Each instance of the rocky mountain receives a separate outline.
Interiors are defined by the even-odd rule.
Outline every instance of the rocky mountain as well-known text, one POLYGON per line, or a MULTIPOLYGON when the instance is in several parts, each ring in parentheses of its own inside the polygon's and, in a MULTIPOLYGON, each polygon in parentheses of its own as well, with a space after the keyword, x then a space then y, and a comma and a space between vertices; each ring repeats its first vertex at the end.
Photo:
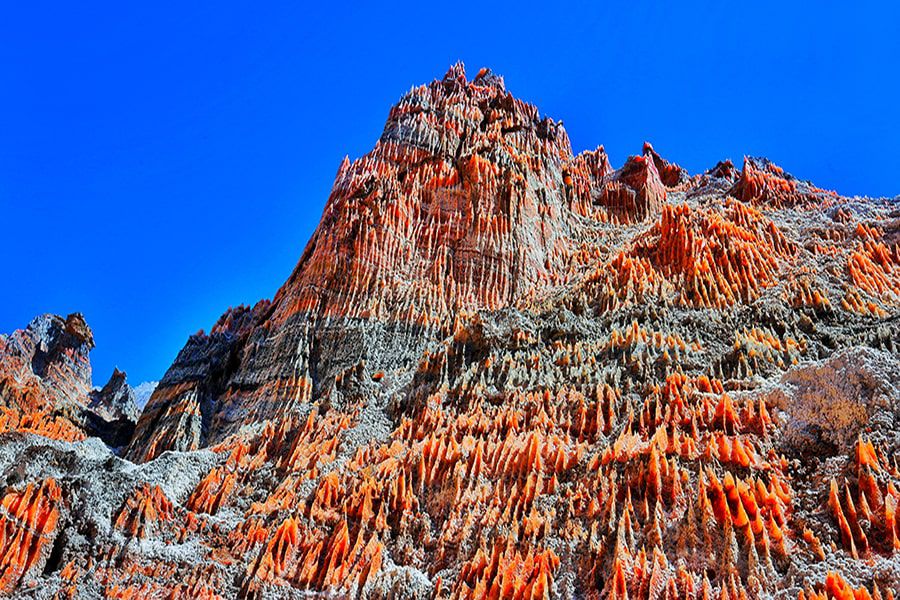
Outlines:
POLYGON ((127 384, 127 374, 116 367, 108 381, 100 390, 93 391, 90 395, 89 409, 108 420, 125 419, 135 423, 140 415, 137 407, 135 390, 127 384))
POLYGON ((136 393, 127 383, 127 374, 116 367, 108 382, 99 390, 92 390, 87 408, 88 421, 90 425, 91 432, 100 437, 109 445, 115 447, 120 447, 128 444, 133 434, 135 425, 140 415, 136 402, 136 393))
POLYGON ((25 329, 15 331, 10 336, 0 334, 0 431, 12 430, 31 433, 66 441, 77 441, 94 435, 115 446, 122 446, 130 441, 139 413, 134 403, 134 393, 127 383, 125 373, 115 369, 108 382, 102 389, 91 390, 92 373, 89 354, 94 345, 92 332, 81 314, 75 313, 65 318, 48 314, 36 317, 25 329))
POLYGON ((85 437, 77 416, 86 403, 91 387, 91 368, 88 355, 94 344, 92 333, 81 314, 76 313, 64 318, 53 315, 38 316, 23 330, 18 330, 9 335, 0 335, 0 389, 2 428, 26 431, 66 440, 76 440, 85 437))
POLYGON ((797 179, 764 158, 746 158, 739 169, 728 160, 693 176, 648 145, 615 170, 602 147, 574 156, 564 126, 507 92, 503 79, 484 69, 470 80, 457 64, 442 79, 411 89, 390 111, 383 133, 370 154, 341 164, 319 225, 291 275, 270 301, 229 309, 209 331, 192 336, 150 397, 121 456, 87 433, 66 406, 129 417, 128 400, 116 373, 95 402, 83 386, 90 335, 82 320, 53 320, 61 334, 45 335, 42 324, 0 340, 0 398, 8 409, 0 450, 0 471, 8 478, 1 504, 0 589, 40 597, 277 598, 319 596, 366 598, 896 598, 900 593, 900 208, 896 200, 843 197, 797 179))

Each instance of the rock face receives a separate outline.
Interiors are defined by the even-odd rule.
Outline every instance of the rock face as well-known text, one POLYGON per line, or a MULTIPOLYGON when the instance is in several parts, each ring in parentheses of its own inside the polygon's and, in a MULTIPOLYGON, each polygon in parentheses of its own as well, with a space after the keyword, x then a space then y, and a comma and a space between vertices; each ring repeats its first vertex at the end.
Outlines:
POLYGON ((136 422, 140 415, 136 405, 134 390, 127 383, 127 377, 126 373, 116 368, 108 381, 103 388, 91 392, 88 408, 99 416, 108 421, 122 419, 136 422))
POLYGON ((88 430, 90 434, 98 436, 111 446, 118 447, 127 445, 132 437, 135 425, 140 415, 136 402, 135 391, 128 385, 126 374, 116 368, 108 381, 103 388, 91 392, 86 412, 88 430))
MULTIPOLYGON (((33 559, 0 562, 9 591, 30 589, 34 596, 190 597, 529 598, 896 598, 900 589, 900 348, 900 211, 896 201, 844 198, 795 179, 767 160, 746 158, 740 172, 729 160, 693 177, 648 145, 615 171, 602 148, 574 155, 563 127, 510 94, 499 77, 484 69, 471 81, 457 64, 442 79, 413 89, 391 109, 383 134, 369 155, 341 165, 318 227, 289 279, 271 300, 228 310, 209 331, 192 336, 153 393, 120 460, 95 440, 74 443, 49 440, 22 426, 0 443, 0 473, 7 474, 9 502, 36 506, 35 513, 10 511, 8 532, 43 531, 33 559), (49 515, 39 527, 26 520, 36 513, 49 515)), ((103 390, 103 410, 126 414, 116 374, 103 390)))
POLYGON ((332 378, 337 372, 366 359, 376 371, 414 362, 426 341, 444 335, 462 311, 496 309, 530 301, 559 281, 568 260, 571 242, 581 231, 578 218, 590 203, 590 191, 605 173, 606 158, 602 151, 575 164, 565 129, 506 91, 502 79, 485 70, 470 83, 459 65, 439 81, 413 89, 391 110, 383 134, 372 152, 354 162, 343 161, 320 223, 294 272, 271 303, 230 312, 203 338, 190 341, 149 402, 129 456, 146 460, 169 448, 189 449, 220 440, 246 423, 267 419, 310 401, 317 381, 332 378), (378 337, 384 349, 372 349, 371 336, 378 337))
POLYGON ((134 403, 134 395, 127 383, 125 373, 116 369, 107 384, 101 390, 91 390, 91 367, 88 354, 94 345, 92 332, 81 314, 76 313, 64 318, 48 314, 37 317, 23 330, 19 330, 8 336, 0 334, 0 432, 9 431, 29 432, 61 440, 76 441, 95 435, 113 446, 123 446, 129 442, 139 415, 134 403))
POLYGON ((36 318, 24 329, 0 338, 0 431, 15 429, 67 440, 76 440, 84 437, 80 416, 91 388, 91 369, 88 355, 94 344, 92 333, 81 314, 76 313, 64 318, 54 315, 43 315, 36 318))
POLYGON ((31 572, 40 569, 48 560, 53 542, 58 533, 59 505, 61 498, 61 489, 53 478, 48 478, 39 483, 30 483, 20 490, 12 490, 5 494, 0 503, 3 510, 0 521, 4 534, 2 541, 2 554, 0 560, 0 591, 10 593, 20 586, 25 576, 31 572))

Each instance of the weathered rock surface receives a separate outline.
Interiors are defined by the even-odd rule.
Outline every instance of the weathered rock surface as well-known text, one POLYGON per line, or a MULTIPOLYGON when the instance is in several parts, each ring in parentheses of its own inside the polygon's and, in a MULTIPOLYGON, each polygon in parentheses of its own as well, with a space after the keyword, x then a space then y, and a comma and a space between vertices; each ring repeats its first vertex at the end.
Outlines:
POLYGON ((839 352, 829 359, 803 368, 790 370, 778 381, 766 401, 786 413, 781 431, 786 441, 799 450, 810 450, 823 447, 847 453, 853 450, 862 435, 893 448, 900 448, 900 406, 895 402, 900 396, 900 362, 895 355, 878 351, 863 346, 839 352))
POLYGON ((135 391, 128 385, 126 374, 116 368, 107 383, 99 390, 92 390, 86 412, 87 424, 89 434, 98 436, 112 447, 121 447, 128 444, 133 434, 135 425, 140 415, 136 402, 135 391))
POLYGON ((126 373, 116 368, 103 388, 91 392, 88 407, 91 411, 108 421, 124 419, 136 422, 140 415, 135 402, 135 391, 128 385, 126 373))
POLYGON ((64 318, 50 314, 37 317, 23 330, 18 330, 8 336, 0 334, 0 431, 30 432, 62 440, 76 441, 95 435, 114 447, 124 446, 130 441, 139 413, 134 403, 134 395, 127 383, 125 373, 115 370, 107 384, 100 390, 91 390, 91 367, 88 354, 94 345, 92 332, 81 314, 76 313, 64 318))
POLYGON ((36 318, 23 330, 17 330, 9 336, 0 334, 0 431, 11 429, 28 431, 61 439, 76 440, 84 437, 80 416, 91 389, 91 369, 88 355, 94 344, 92 333, 81 315, 76 313, 64 318, 54 315, 43 315, 36 318))
MULTIPOLYGON (((209 332, 192 336, 149 400, 122 459, 95 440, 65 442, 34 436, 53 432, 20 426, 0 440, 0 469, 12 508, 1 513, 16 560, 0 560, 0 586, 38 597, 106 597, 617 598, 894 598, 900 595, 900 245, 900 209, 895 201, 841 197, 794 178, 765 159, 746 159, 740 172, 729 160, 693 177, 648 145, 616 171, 601 148, 573 156, 564 127, 508 93, 502 79, 484 69, 471 81, 457 64, 442 79, 413 89, 390 111, 383 134, 370 154, 341 165, 319 226, 289 279, 270 301, 228 310, 209 332)), ((46 394, 83 379, 29 372, 33 342, 8 342, 41 335, 0 337, 3 373, 20 373, 46 394)), ((49 411, 81 395, 42 396, 49 411)), ((4 391, 10 407, 23 395, 4 391)))

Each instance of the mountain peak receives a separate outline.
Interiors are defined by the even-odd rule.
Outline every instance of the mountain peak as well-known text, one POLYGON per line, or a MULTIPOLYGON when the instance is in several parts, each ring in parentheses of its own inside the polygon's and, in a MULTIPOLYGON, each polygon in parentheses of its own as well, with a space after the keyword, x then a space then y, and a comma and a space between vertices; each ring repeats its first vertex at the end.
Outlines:
MULTIPOLYGON (((147 459, 164 450, 199 448, 256 421, 294 410, 331 385, 322 375, 360 361, 391 366, 403 355, 410 361, 428 340, 451 334, 459 325, 460 316, 481 310, 531 310, 560 302, 574 308, 584 302, 571 290, 597 290, 599 285, 614 297, 625 297, 617 272, 644 257, 622 240, 666 236, 670 227, 687 228, 686 245, 712 231, 721 220, 730 228, 743 227, 743 213, 732 208, 703 208, 671 212, 666 207, 693 198, 736 196, 751 205, 763 203, 775 208, 821 205, 829 196, 810 186, 798 184, 771 163, 748 158, 739 177, 723 162, 706 176, 693 176, 660 155, 649 142, 614 171, 603 147, 574 156, 564 126, 506 91, 501 78, 485 68, 468 81, 463 63, 455 63, 442 78, 413 88, 390 109, 382 135, 369 153, 355 160, 343 158, 320 222, 290 277, 270 302, 229 310, 208 336, 193 337, 151 398, 130 449, 132 457, 147 459), (352 343, 360 352, 336 356, 319 348, 342 343, 329 335, 330 323, 343 323, 341 337, 346 337, 350 322, 357 335, 370 336, 373 327, 390 330, 374 362, 370 348, 352 343)), ((759 281, 738 279, 730 283, 691 281, 705 287, 696 302, 714 303, 734 297, 750 298, 760 293, 759 281)), ((674 273, 652 261, 633 274, 632 286, 675 286, 674 273)), ((706 257, 717 277, 735 278, 742 258, 706 257)), ((778 255, 759 257, 760 265, 771 265, 778 255)), ((688 302, 683 295, 660 299, 665 302, 688 302)), ((760 216, 760 228, 775 226, 760 216)), ((603 307, 613 299, 594 299, 603 307)))
MULTIPOLYGON (((37 581, 46 595, 71 596, 104 588, 124 597, 290 597, 304 594, 367 598, 764 598, 789 592, 808 598, 889 598, 898 581, 900 454, 900 214, 895 201, 840 197, 794 177, 767 159, 745 158, 740 170, 728 159, 694 176, 645 142, 622 166, 612 166, 603 147, 573 155, 564 126, 508 93, 501 78, 484 69, 470 81, 459 62, 442 78, 411 89, 390 111, 382 134, 369 154, 341 162, 319 224, 290 277, 271 299, 228 309, 207 332, 192 335, 149 398, 120 461, 101 443, 48 443, 27 433, 80 441, 92 339, 83 319, 50 317, 0 340, 0 429, 6 433, 0 465, 10 477, 0 516, 8 542, 0 562, 0 591, 8 594, 37 581)), ((117 370, 96 407, 115 411, 132 392, 117 370)))

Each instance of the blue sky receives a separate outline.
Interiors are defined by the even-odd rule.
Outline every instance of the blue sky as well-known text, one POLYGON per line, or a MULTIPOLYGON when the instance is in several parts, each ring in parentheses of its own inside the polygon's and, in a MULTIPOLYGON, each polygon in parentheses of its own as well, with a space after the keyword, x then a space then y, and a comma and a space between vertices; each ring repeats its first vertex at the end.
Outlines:
POLYGON ((390 3, 390 8, 346 2, 309 5, 256 3, 38 3, 8 3, 0 20, 0 282, 0 333, 25 326, 36 313, 82 311, 94 329, 97 346, 93 354, 95 384, 104 382, 115 365, 126 370, 132 383, 161 377, 190 333, 209 327, 228 306, 271 297, 290 272, 317 222, 341 157, 363 155, 377 140, 389 108, 409 87, 441 76, 453 61, 464 59, 471 76, 484 65, 505 76, 508 89, 565 123, 576 151, 604 144, 616 166, 649 139, 660 153, 697 173, 723 158, 764 154, 798 176, 845 194, 900 195, 900 10, 894 2, 723 3, 639 2, 390 3))

